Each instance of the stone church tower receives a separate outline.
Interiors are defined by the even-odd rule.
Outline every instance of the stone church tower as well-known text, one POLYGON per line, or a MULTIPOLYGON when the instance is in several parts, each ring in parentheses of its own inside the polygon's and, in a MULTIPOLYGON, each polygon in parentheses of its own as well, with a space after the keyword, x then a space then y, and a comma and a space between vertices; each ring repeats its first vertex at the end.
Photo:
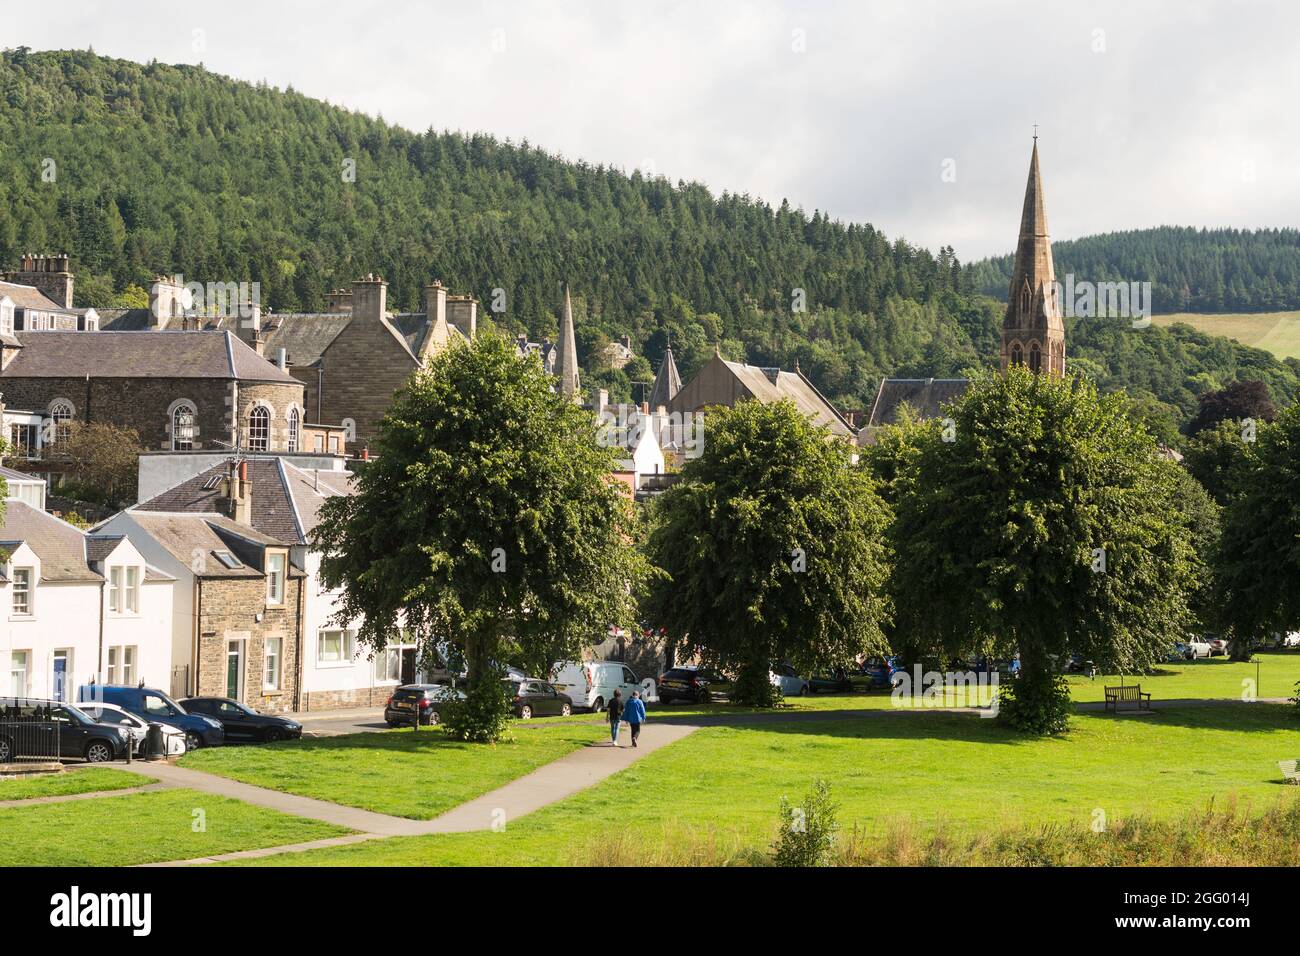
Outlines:
POLYGON ((564 303, 560 330, 559 353, 555 368, 555 373, 559 380, 557 390, 564 396, 576 402, 580 400, 579 390, 580 386, 579 371, 574 326, 569 288, 566 283, 564 290, 564 303))
POLYGON ((1045 371, 1053 375, 1063 375, 1065 370, 1065 333, 1060 304, 1057 300, 1053 260, 1047 226, 1037 147, 1035 136, 1019 236, 1002 333, 1001 352, 1001 369, 1005 372, 1010 365, 1026 365, 1034 371, 1045 371))

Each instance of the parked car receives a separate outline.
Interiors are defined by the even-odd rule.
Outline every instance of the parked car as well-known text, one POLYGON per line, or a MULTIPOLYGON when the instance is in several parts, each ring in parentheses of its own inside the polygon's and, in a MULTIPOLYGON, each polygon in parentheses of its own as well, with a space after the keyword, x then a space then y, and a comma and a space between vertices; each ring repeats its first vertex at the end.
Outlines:
POLYGON ((536 716, 570 716, 573 708, 573 702, 569 695, 559 691, 555 685, 548 682, 533 679, 518 681, 507 679, 508 691, 511 696, 514 713, 517 718, 526 720, 536 716))
POLYGON ((82 759, 94 763, 125 759, 131 738, 123 728, 99 724, 74 705, 58 701, 20 698, 0 698, 0 764, 8 763, 19 757, 57 759, 82 759))
POLYGON ((702 703, 729 697, 732 689, 732 681, 717 672, 690 665, 684 665, 671 668, 664 672, 657 681, 658 700, 660 704, 681 701, 693 703, 702 703))
POLYGON ((771 682, 780 692, 784 696, 801 696, 809 693, 809 680, 801 676, 788 664, 780 664, 771 671, 769 676, 771 682))
POLYGON ((560 661, 552 666, 551 680, 557 692, 568 695, 574 707, 601 712, 617 688, 625 700, 634 692, 641 689, 640 680, 630 668, 620 662, 604 661, 560 661))
MULTIPOLYGON (((114 704, 89 702, 78 705, 78 709, 98 723, 123 729, 131 739, 133 754, 144 755, 150 722, 128 712, 114 704)), ((187 752, 186 736, 180 729, 168 724, 160 724, 163 736, 163 751, 166 756, 180 756, 187 752)))
POLYGON ((1165 655, 1165 662, 1172 663, 1190 659, 1188 645, 1181 641, 1177 641, 1165 655))
POLYGON ((850 676, 844 668, 837 668, 829 673, 821 675, 814 675, 808 679, 807 684, 808 693, 826 692, 831 693, 850 693, 853 689, 853 684, 850 676))
POLYGON ((1186 642, 1188 660, 1194 660, 1200 658, 1207 658, 1211 657, 1211 645, 1207 640, 1200 638, 1193 638, 1186 642))
POLYGON ((869 689, 892 689, 900 678, 896 658, 871 657, 864 662, 861 668, 861 674, 867 678, 869 689))
POLYGON ((413 724, 418 712, 420 725, 425 726, 435 725, 441 722, 443 709, 448 702, 465 698, 466 694, 460 690, 444 684, 412 684, 396 688, 385 704, 384 719, 390 727, 413 724))
POLYGON ((279 715, 263 714, 248 706, 231 699, 222 697, 197 697, 184 699, 181 703, 190 713, 217 719, 222 725, 227 740, 235 740, 265 742, 300 738, 302 734, 302 724, 279 715))
POLYGON ((1282 647, 1287 648, 1300 648, 1300 631, 1287 633, 1282 639, 1282 647))
POLYGON ((225 733, 222 723, 214 718, 200 714, 192 714, 162 691, 149 687, 114 685, 84 685, 79 690, 79 701, 84 702, 101 702, 111 703, 148 721, 165 722, 185 732, 187 748, 193 750, 205 746, 218 746, 225 742, 225 733))
POLYGON ((1207 637, 1207 642, 1210 647, 1210 656, 1226 656, 1228 648, 1226 640, 1218 637, 1207 637))

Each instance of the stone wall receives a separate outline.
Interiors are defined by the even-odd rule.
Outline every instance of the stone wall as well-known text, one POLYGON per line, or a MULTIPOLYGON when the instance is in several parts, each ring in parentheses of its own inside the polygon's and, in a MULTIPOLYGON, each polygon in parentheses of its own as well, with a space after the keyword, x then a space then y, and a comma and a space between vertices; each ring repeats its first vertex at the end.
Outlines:
POLYGON ((348 442, 351 448, 360 449, 373 439, 379 421, 387 411, 395 394, 417 368, 413 357, 397 338, 392 330, 377 319, 355 317, 333 341, 322 356, 321 423, 336 424, 349 417, 356 422, 356 440, 348 442))
POLYGON ((208 578, 201 581, 199 615, 198 696, 234 696, 233 689, 227 687, 227 652, 230 641, 243 641, 243 691, 240 701, 260 711, 271 713, 299 710, 297 653, 300 639, 299 595, 306 579, 292 576, 286 584, 284 605, 267 606, 265 578, 252 578, 208 578), (282 637, 281 677, 279 690, 270 691, 264 689, 266 639, 282 637))
POLYGON ((145 449, 169 449, 171 445, 172 411, 180 400, 192 402, 196 411, 195 448, 221 448, 232 439, 232 393, 237 393, 241 436, 246 430, 247 416, 256 401, 263 401, 272 408, 271 431, 271 450, 287 450, 287 412, 291 404, 303 408, 303 387, 298 384, 241 384, 235 389, 231 380, 191 378, 43 378, 0 376, 0 385, 7 407, 45 412, 57 398, 71 402, 75 420, 104 422, 136 430, 145 449))

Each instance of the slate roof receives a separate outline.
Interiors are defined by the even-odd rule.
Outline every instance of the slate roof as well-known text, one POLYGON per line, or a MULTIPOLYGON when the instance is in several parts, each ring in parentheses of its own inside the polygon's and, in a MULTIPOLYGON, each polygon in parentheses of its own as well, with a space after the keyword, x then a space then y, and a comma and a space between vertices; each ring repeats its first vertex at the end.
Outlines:
POLYGON ((86 548, 87 535, 75 527, 16 499, 5 501, 5 510, 0 536, 10 545, 9 550, 19 542, 26 543, 41 559, 41 582, 98 582, 104 579, 89 566, 86 548))
MULTIPOLYGON (((141 512, 131 509, 131 518, 179 562, 193 568, 196 554, 204 556, 203 569, 200 576, 206 578, 259 578, 264 575, 258 568, 249 566, 241 554, 242 567, 228 568, 214 557, 214 553, 220 551, 242 552, 241 543, 263 546, 287 546, 292 543, 275 539, 219 515, 198 513, 192 514, 141 512)), ((291 568, 290 577, 302 576, 291 568)))
POLYGON ((214 378, 266 383, 301 384, 266 360, 229 332, 216 330, 197 331, 109 331, 87 332, 61 331, 24 331, 16 334, 23 347, 3 373, 6 378, 78 377, 105 378, 214 378))
POLYGON ((801 412, 813 420, 815 424, 829 427, 834 434, 852 437, 856 433, 840 413, 812 384, 800 371, 788 372, 778 369, 769 369, 721 360, 726 367, 741 383, 754 399, 766 402, 774 402, 789 398, 801 412))
MULTIPOLYGON (((265 458, 247 458, 252 499, 251 528, 274 543, 307 544, 318 519, 318 508, 331 496, 351 493, 350 473, 322 471, 315 472, 299 468, 278 457, 269 456, 265 458)), ((227 467, 222 463, 188 479, 147 501, 133 506, 130 510, 135 517, 151 513, 191 514, 212 516, 220 514, 221 488, 204 489, 210 478, 224 476, 227 467)))
POLYGON ((881 381, 866 427, 877 427, 896 423, 899 406, 905 401, 923 420, 938 417, 944 406, 963 395, 969 386, 969 379, 912 379, 886 378, 881 381))
POLYGON ((49 298, 45 294, 35 287, 0 280, 0 296, 8 296, 14 304, 16 309, 31 309, 64 313, 71 312, 49 298))

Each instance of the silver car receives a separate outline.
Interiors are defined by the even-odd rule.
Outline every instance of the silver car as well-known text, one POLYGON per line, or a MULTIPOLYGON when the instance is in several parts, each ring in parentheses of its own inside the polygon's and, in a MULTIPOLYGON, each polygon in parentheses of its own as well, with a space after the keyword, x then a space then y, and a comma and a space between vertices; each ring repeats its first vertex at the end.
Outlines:
MULTIPOLYGON (((132 744, 132 754, 143 755, 149 726, 148 722, 114 704, 98 702, 78 704, 79 709, 97 723, 119 727, 129 736, 132 744)), ((161 724, 164 741, 164 753, 168 756, 179 756, 187 753, 186 735, 177 728, 167 724, 161 724)))

